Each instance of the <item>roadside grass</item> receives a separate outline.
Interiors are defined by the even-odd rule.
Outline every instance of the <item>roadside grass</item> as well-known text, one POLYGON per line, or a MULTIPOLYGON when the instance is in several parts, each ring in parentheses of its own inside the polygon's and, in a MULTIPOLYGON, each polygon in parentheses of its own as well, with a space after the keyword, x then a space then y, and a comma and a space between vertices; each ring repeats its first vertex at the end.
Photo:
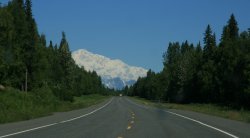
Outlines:
POLYGON ((0 124, 25 120, 36 118, 53 114, 53 112, 63 112, 86 107, 99 103, 103 102, 104 100, 108 98, 108 96, 96 95, 98 94, 92 95, 86 95, 79 97, 74 97, 74 102, 67 102, 58 100, 53 94, 51 90, 47 88, 42 88, 33 92, 30 92, 26 93, 12 88, 8 88, 4 91, 0 91, 0 124))
POLYGON ((88 107, 92 105, 94 105, 100 103, 104 101, 111 96, 105 96, 97 94, 92 94, 90 95, 84 95, 80 97, 74 97, 74 102, 72 103, 68 102, 64 102, 58 107, 57 111, 62 112, 68 111, 72 110, 77 109, 88 107))
POLYGON ((145 105, 153 106, 158 108, 167 109, 174 109, 192 111, 207 114, 211 115, 225 118, 233 120, 241 121, 243 122, 250 123, 250 111, 248 110, 240 109, 242 110, 236 110, 228 107, 224 107, 212 104, 184 104, 166 103, 152 102, 152 101, 137 97, 129 97, 133 100, 137 102, 141 103, 145 105))

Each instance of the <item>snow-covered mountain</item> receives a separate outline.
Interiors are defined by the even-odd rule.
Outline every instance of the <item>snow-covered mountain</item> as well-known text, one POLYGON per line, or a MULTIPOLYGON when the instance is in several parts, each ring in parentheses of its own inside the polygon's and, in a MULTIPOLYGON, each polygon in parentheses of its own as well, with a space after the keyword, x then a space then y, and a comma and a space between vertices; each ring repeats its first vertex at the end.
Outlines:
POLYGON ((122 61, 117 59, 112 59, 102 56, 103 55, 94 54, 88 51, 83 49, 79 49, 79 50, 72 52, 72 56, 75 61, 77 65, 82 66, 88 71, 96 71, 99 76, 101 76, 103 84, 110 88, 121 89, 125 86, 127 85, 129 86, 135 83, 138 78, 146 76, 147 70, 143 68, 139 67, 130 66, 126 64, 122 61))

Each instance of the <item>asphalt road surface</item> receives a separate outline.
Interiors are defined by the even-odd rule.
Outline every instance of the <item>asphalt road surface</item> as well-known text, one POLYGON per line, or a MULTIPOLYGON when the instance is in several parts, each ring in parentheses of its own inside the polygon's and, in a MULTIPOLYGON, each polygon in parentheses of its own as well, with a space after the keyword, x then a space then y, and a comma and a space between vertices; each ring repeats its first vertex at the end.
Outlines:
POLYGON ((19 138, 157 138, 180 137, 186 138, 191 137, 205 138, 206 137, 210 138, 215 137, 223 138, 226 137, 250 137, 250 124, 225 119, 221 118, 198 113, 178 110, 164 110, 152 107, 145 106, 135 102, 126 97, 114 97, 100 104, 92 106, 88 108, 62 113, 55 113, 54 115, 32 120, 0 125, 0 138, 8 137, 19 138))

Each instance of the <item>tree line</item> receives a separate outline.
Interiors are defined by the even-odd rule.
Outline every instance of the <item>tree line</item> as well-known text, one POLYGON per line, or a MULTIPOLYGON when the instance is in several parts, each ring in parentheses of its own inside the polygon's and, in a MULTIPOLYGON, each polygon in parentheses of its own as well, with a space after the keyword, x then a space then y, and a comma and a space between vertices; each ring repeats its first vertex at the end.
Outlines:
POLYGON ((8 2, 8 4, 2 5, 0 3, 0 84, 6 86, 15 88, 24 91, 33 91, 45 87, 53 91, 53 94, 61 100, 72 101, 74 96, 81 96, 81 95, 97 93, 102 94, 108 94, 108 90, 102 85, 101 78, 94 72, 88 72, 82 67, 77 66, 72 58, 68 43, 66 38, 66 34, 62 31, 62 38, 59 45, 55 44, 51 41, 47 44, 46 35, 38 33, 37 25, 32 13, 32 0, 13 0, 8 2))
POLYGON ((124 92, 130 96, 137 96, 152 100, 161 100, 173 103, 211 103, 225 106, 229 106, 238 109, 243 108, 250 109, 250 29, 239 33, 238 24, 233 13, 225 26, 224 26, 220 41, 217 45, 216 40, 216 36, 209 24, 207 27, 204 34, 203 46, 199 43, 196 45, 192 44, 187 41, 182 43, 176 42, 169 43, 167 50, 163 55, 163 59, 164 69, 159 73, 154 73, 153 71, 149 70, 146 77, 137 79, 139 80, 131 88, 125 87, 124 92))

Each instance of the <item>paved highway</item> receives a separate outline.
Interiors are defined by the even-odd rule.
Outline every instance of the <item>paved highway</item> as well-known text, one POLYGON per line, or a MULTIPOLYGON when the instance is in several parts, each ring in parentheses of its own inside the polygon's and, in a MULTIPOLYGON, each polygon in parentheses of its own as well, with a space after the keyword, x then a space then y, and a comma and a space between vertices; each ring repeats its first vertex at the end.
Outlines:
POLYGON ((130 100, 126 97, 113 97, 105 102, 88 108, 62 113, 55 113, 54 115, 32 120, 0 125, 0 138, 8 137, 19 138, 98 138, 156 138, 179 137, 203 137, 218 137, 222 138, 231 137, 250 137, 250 124, 225 119, 193 112, 176 110, 164 110, 145 106, 130 100))

